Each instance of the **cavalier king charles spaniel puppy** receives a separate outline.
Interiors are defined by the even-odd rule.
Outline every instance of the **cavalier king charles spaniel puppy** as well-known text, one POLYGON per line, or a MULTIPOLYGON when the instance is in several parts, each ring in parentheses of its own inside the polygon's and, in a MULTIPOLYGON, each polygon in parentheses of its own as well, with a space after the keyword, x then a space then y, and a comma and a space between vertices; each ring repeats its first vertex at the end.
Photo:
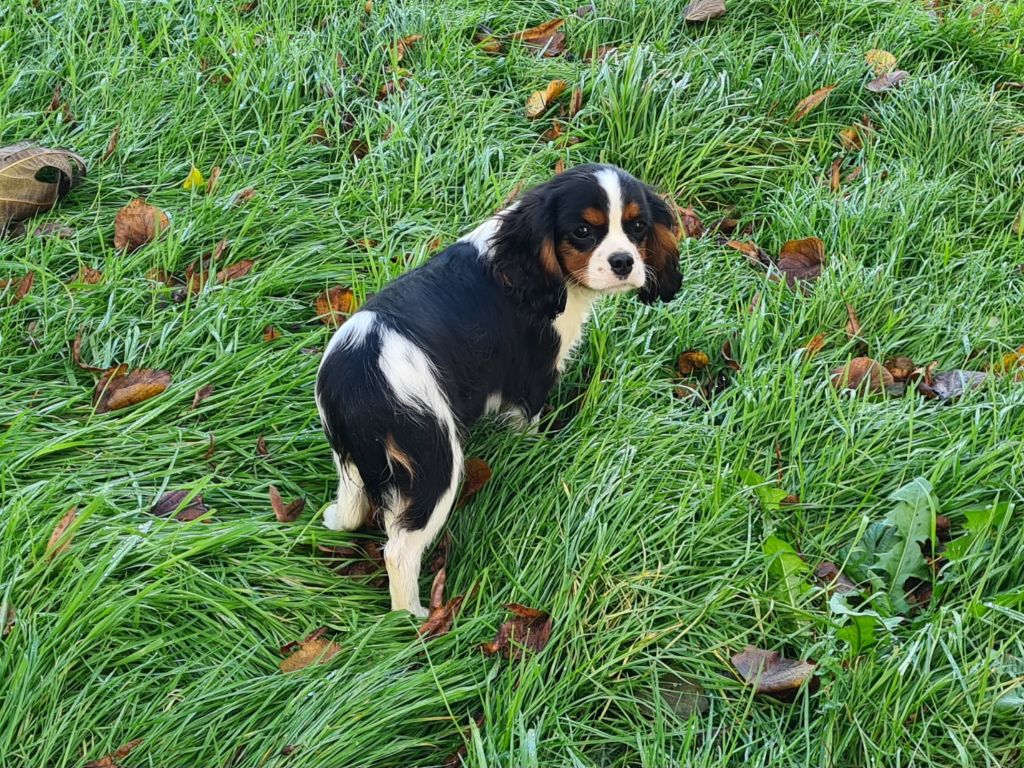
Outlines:
POLYGON ((324 511, 324 525, 335 531, 361 528, 373 506, 382 512, 387 541, 384 551, 392 608, 425 617, 418 584, 422 555, 445 523, 457 495, 463 469, 463 444, 468 428, 485 413, 508 411, 534 423, 579 337, 594 303, 600 296, 637 290, 643 303, 673 299, 681 284, 673 213, 659 195, 623 170, 609 165, 583 165, 568 170, 522 195, 520 199, 368 300, 331 338, 319 366, 315 392, 318 409, 340 478, 336 502, 324 511))

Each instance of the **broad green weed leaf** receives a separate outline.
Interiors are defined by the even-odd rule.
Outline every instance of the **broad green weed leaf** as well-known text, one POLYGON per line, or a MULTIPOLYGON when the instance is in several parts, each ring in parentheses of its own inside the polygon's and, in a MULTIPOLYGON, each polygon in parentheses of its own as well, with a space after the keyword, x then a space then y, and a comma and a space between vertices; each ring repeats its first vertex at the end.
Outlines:
POLYGON ((796 606, 799 600, 810 588, 808 581, 811 571, 810 567, 796 552, 790 544, 774 536, 770 536, 763 542, 763 549, 768 565, 768 571, 777 581, 777 591, 781 593, 791 605, 796 606))
POLYGON ((931 484, 926 479, 918 477, 895 492, 891 498, 897 503, 883 521, 895 530, 894 540, 891 547, 880 553, 875 567, 884 570, 890 577, 888 593, 891 601, 898 612, 905 613, 910 609, 904 589, 905 581, 912 576, 929 581, 931 573, 921 550, 920 543, 931 539, 936 503, 931 484))

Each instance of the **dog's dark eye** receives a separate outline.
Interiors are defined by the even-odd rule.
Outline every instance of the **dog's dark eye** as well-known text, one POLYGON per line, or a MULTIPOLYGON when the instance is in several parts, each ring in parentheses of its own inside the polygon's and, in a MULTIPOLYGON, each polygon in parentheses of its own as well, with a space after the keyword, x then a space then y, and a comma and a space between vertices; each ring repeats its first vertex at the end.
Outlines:
POLYGON ((592 236, 592 231, 590 227, 585 225, 581 225, 574 230, 573 235, 577 238, 581 240, 587 239, 592 236))
POLYGON ((631 233, 637 235, 642 235, 646 231, 647 225, 643 220, 638 219, 628 223, 628 228, 631 233))

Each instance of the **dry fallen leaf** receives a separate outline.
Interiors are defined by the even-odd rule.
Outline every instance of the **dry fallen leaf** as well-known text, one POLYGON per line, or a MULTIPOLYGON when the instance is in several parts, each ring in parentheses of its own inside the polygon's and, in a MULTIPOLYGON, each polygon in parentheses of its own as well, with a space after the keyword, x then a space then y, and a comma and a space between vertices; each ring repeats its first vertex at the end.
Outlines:
POLYGON ((745 683, 755 686, 755 693, 769 695, 784 700, 792 700, 796 692, 806 681, 812 693, 817 690, 818 682, 814 675, 817 665, 811 662, 786 659, 776 652, 761 649, 748 645, 742 652, 733 656, 731 662, 745 683))
POLYGON ((724 244, 728 247, 732 248, 742 253, 750 263, 759 266, 771 266, 773 262, 769 255, 752 241, 727 240, 724 244))
POLYGON ((552 619, 548 613, 517 604, 506 604, 506 609, 514 614, 514 618, 508 620, 501 625, 494 641, 482 644, 481 648, 485 654, 492 655, 499 653, 504 657, 513 660, 521 657, 527 649, 538 653, 547 645, 552 629, 552 619))
POLYGON ((315 306, 318 318, 326 325, 333 327, 337 327, 344 323, 347 315, 354 311, 355 307, 354 294, 350 288, 337 286, 324 291, 316 297, 315 306))
POLYGON ((821 586, 826 589, 833 590, 840 594, 850 594, 858 591, 856 584, 847 576, 841 572, 837 565, 831 562, 823 561, 815 568, 814 575, 821 586))
POLYGON ((424 37, 420 34, 411 34, 395 42, 393 48, 395 55, 396 61, 401 62, 408 51, 410 51, 414 44, 420 41, 424 37))
POLYGON ((826 339, 825 334, 819 333, 802 347, 807 351, 808 355, 812 357, 818 353, 824 347, 826 339))
POLYGON ((583 91, 579 88, 575 88, 572 93, 567 113, 567 117, 571 119, 577 115, 582 110, 583 102, 583 91))
POLYGON ((129 373, 127 365, 122 364, 106 370, 97 383, 94 394, 93 403, 97 413, 104 413, 130 406, 151 398, 163 392, 171 383, 171 376, 169 372, 155 369, 138 369, 129 373))
POLYGON ((999 362, 991 366, 991 372, 998 374, 1004 374, 1019 368, 1024 368, 1024 345, 1019 348, 1004 354, 999 362))
POLYGON ((535 119, 541 116, 561 94, 565 91, 567 84, 565 80, 551 80, 543 91, 537 91, 531 94, 527 101, 525 111, 526 117, 530 119, 535 119))
POLYGON ((683 13, 684 20, 691 23, 702 22, 722 16, 726 11, 725 0, 695 0, 684 8, 683 13))
POLYGON ((106 368, 93 366, 83 362, 81 350, 83 335, 83 330, 79 329, 72 344, 72 360, 78 367, 88 371, 101 372, 106 371, 106 368))
POLYGON ((10 634, 16 622, 16 615, 14 607, 9 604, 5 603, 0 605, 0 639, 5 638, 10 634))
POLYGON ((889 359, 885 361, 884 366, 892 376, 895 382, 904 383, 914 374, 916 367, 914 363, 910 358, 901 356, 889 359))
POLYGON ((446 570, 442 567, 435 576, 431 592, 429 615, 419 630, 419 634, 424 637, 431 637, 443 635, 450 631, 454 620, 466 596, 461 595, 444 602, 444 590, 446 579, 446 570))
POLYGON ((30 142, 22 142, 9 146, 0 148, 0 236, 4 233, 10 225, 51 209, 59 199, 63 198, 86 172, 85 160, 74 152, 62 149, 49 149, 30 142))
POLYGON ((847 336, 851 341, 859 338, 861 333, 861 328, 855 309, 847 302, 846 307, 848 315, 848 322, 846 326, 846 332, 847 336))
POLYGON ((864 57, 866 62, 872 69, 876 77, 881 76, 893 71, 896 68, 897 60, 895 56, 889 52, 881 49, 871 49, 866 52, 864 57))
POLYGON ((863 146, 863 141, 859 127, 856 123, 839 131, 840 144, 845 151, 859 151, 863 146))
POLYGON ((831 192, 835 193, 839 191, 841 184, 841 170, 842 160, 838 158, 833 161, 830 172, 830 182, 829 186, 831 192))
POLYGON ((274 485, 269 485, 269 492, 270 502, 276 518, 279 522, 292 522, 304 511, 305 502, 302 498, 295 499, 285 506, 278 490, 274 485))
POLYGON ((381 588, 387 585, 386 565, 384 559, 384 548, 381 542, 373 540, 367 540, 362 546, 338 547, 318 545, 317 549, 331 562, 331 567, 340 575, 351 577, 359 577, 374 576, 367 582, 370 586, 381 588))
POLYGON ((206 182, 206 188, 205 190, 208 195, 213 193, 218 185, 222 170, 220 166, 214 166, 211 170, 210 175, 206 182))
POLYGON ((84 768, 120 768, 118 761, 124 758, 144 741, 140 738, 131 741, 123 745, 111 753, 96 761, 88 763, 84 768))
POLYGON ((481 50, 487 53, 494 54, 499 54, 503 52, 503 46, 501 42, 487 26, 479 25, 476 29, 474 36, 474 44, 481 50))
POLYGON ((262 338, 264 342, 269 343, 281 337, 280 332, 272 325, 266 325, 263 330, 262 338))
POLYGON ((326 627, 320 627, 299 643, 291 643, 281 649, 283 654, 295 650, 289 656, 280 662, 279 667, 282 672, 287 673, 303 669, 315 663, 325 663, 341 651, 341 647, 332 641, 328 641, 322 638, 326 631, 326 627))
POLYGON ((709 363, 709 358, 707 354, 699 350, 689 350, 680 354, 677 361, 677 374, 683 377, 692 375, 696 372, 707 367, 709 363))
POLYGON ((230 204, 235 207, 243 205, 249 201, 256 193, 256 190, 252 187, 248 187, 236 193, 232 198, 230 204))
POLYGON ((76 521, 78 509, 77 506, 72 506, 64 515, 55 527, 51 535, 47 544, 46 551, 47 559, 51 559, 66 552, 70 547, 72 536, 67 534, 68 529, 76 521))
POLYGON ((84 266, 79 269, 76 279, 77 282, 89 285, 95 285, 102 282, 103 276, 101 271, 87 266, 84 266))
POLYGON ((903 70, 896 70, 875 78, 868 83, 866 87, 869 91, 877 93, 885 92, 899 85, 905 78, 909 76, 909 73, 903 70))
POLYGON ((926 381, 918 382, 917 389, 926 397, 947 400, 961 396, 964 392, 977 388, 984 384, 987 379, 987 374, 983 372, 960 370, 951 370, 931 374, 926 381))
POLYGON ((3 290, 13 284, 15 287, 8 304, 11 306, 18 304, 30 291, 34 283, 35 276, 33 271, 29 271, 21 278, 16 283, 12 280, 0 280, 0 290, 3 290))
POLYGON ((588 52, 583 55, 583 60, 588 63, 601 63, 617 54, 618 46, 602 45, 588 52))
POLYGON ((170 221, 166 213, 159 209, 149 205, 141 198, 133 201, 118 211, 114 223, 114 247, 119 250, 134 251, 153 240, 162 232, 168 228, 170 221))
POLYGON ((725 362, 727 367, 737 372, 741 371, 741 367, 737 359, 733 355, 731 347, 731 340, 726 340, 721 349, 721 354, 725 362))
POLYGON ((104 153, 101 157, 101 162, 105 162, 107 160, 113 155, 117 148, 121 128, 119 123, 112 130, 104 153))
POLYGON ((201 171, 193 165, 188 175, 182 184, 182 188, 186 190, 198 189, 205 186, 206 181, 201 171))
POLYGON ((540 139, 543 141, 554 141, 564 134, 563 123, 557 119, 554 119, 550 128, 549 128, 541 135, 540 139))
POLYGON ((821 273, 824 256, 824 244, 819 238, 813 237, 797 240, 791 240, 785 243, 781 249, 777 268, 785 275, 788 285, 793 286, 799 281, 813 282, 821 273))
POLYGON ((483 459, 470 457, 465 460, 463 485, 455 505, 457 509, 464 505, 488 482, 492 475, 492 470, 483 459))
POLYGON ((269 454, 264 435, 260 434, 257 440, 256 447, 256 451, 258 455, 263 456, 268 456, 269 454))
POLYGON ((687 238, 700 238, 704 233, 704 226, 692 207, 688 207, 683 209, 677 209, 677 216, 681 221, 681 225, 682 231, 687 238))
POLYGON ((836 86, 836 84, 822 87, 800 101, 797 105, 790 119, 790 123, 795 123, 802 119, 825 100, 836 86))
POLYGON ((511 34, 512 39, 521 41, 528 47, 546 57, 560 56, 565 51, 565 34, 560 29, 564 23, 564 19, 557 18, 537 26, 511 34))
POLYGON ((196 519, 207 513, 209 509, 204 503, 202 495, 196 495, 189 498, 192 492, 188 490, 180 490, 166 492, 160 496, 148 512, 157 517, 167 517, 173 514, 176 520, 182 522, 188 522, 196 519))
POLYGON ((196 391, 190 410, 194 411, 202 401, 209 397, 214 392, 214 385, 208 383, 196 391))
POLYGON ((894 381, 892 374, 876 361, 868 357, 856 357, 845 366, 836 368, 831 371, 831 382, 836 389, 843 389, 862 390, 868 392, 879 392, 893 385, 894 381))

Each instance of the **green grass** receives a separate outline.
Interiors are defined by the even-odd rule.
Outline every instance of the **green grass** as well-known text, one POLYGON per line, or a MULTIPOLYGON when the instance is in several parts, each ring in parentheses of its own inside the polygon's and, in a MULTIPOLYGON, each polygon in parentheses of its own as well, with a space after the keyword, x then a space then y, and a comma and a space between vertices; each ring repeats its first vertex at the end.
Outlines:
POLYGON ((930 602, 857 657, 837 634, 842 623, 818 588, 783 600, 761 546, 770 534, 787 541, 811 562, 837 560, 867 521, 885 517, 890 493, 917 475, 930 479, 958 537, 970 506, 1024 501, 1024 386, 1005 376, 954 403, 837 395, 827 372, 860 352, 845 335, 846 302, 856 306, 870 353, 977 370, 1024 343, 1024 244, 1010 224, 1024 206, 1024 93, 995 86, 1024 79, 1024 5, 992 2, 1002 13, 973 14, 973 3, 943 5, 941 20, 917 3, 874 0, 730 0, 728 15, 707 25, 684 26, 679 1, 598 0, 596 13, 567 22, 569 58, 540 59, 519 48, 495 58, 471 47, 477 23, 507 33, 575 10, 576 3, 463 0, 355 3, 264 0, 249 14, 226 2, 6 1, 0 21, 0 146, 26 139, 75 148, 89 160, 89 177, 46 217, 76 228, 74 239, 0 241, 0 278, 36 272, 33 291, 14 307, 0 301, 0 602, 16 609, 17 623, 0 645, 0 767, 78 767, 137 737, 144 740, 123 766, 438 766, 469 736, 467 766, 1019 766, 1024 752, 1024 710, 997 701, 1024 681, 1024 525, 1019 512, 945 571, 930 602), (492 464, 494 480, 450 521, 449 595, 472 592, 452 633, 424 644, 407 614, 387 614, 387 591, 335 573, 314 549, 359 538, 324 530, 315 514, 336 483, 311 396, 316 365, 330 330, 312 319, 314 296, 331 284, 351 285, 361 298, 425 258, 435 236, 448 243, 495 210, 516 184, 545 180, 557 160, 616 162, 712 220, 733 209, 758 224, 757 243, 774 253, 786 239, 816 235, 826 242, 828 268, 808 296, 771 281, 709 238, 683 244, 684 288, 672 305, 647 308, 627 298, 600 309, 554 402, 579 411, 557 435, 541 438, 484 424, 467 450, 492 464), (749 643, 819 662, 822 688, 787 705, 754 696, 733 674, 728 658, 749 643), (164 394, 127 411, 92 412, 93 376, 72 364, 69 345, 81 328, 88 362, 169 369, 175 380, 164 394), (177 273, 225 237, 231 257, 257 260, 251 274, 179 304, 145 273, 156 266, 177 273), (743 368, 709 408, 673 397, 673 361, 688 347, 716 354, 728 338, 743 368), (555 630, 545 651, 516 663, 480 655, 513 600, 552 612, 555 630), (523 119, 527 94, 560 77, 587 95, 567 148, 537 141, 547 122, 523 119), (141 194, 173 216, 168 237, 127 256, 112 250, 114 213, 141 194), (328 664, 283 676, 277 648, 323 625, 344 650, 328 664), (837 195, 827 189, 839 130, 867 113, 878 127, 875 139, 844 162, 864 172, 837 195), (213 510, 206 524, 156 520, 146 512, 164 489, 196 488, 213 510), (912 75, 896 93, 869 94, 864 50, 888 48, 912 75), (377 103, 392 40, 415 32, 425 36, 408 57, 405 91, 377 103), (708 711, 680 718, 657 693, 665 676, 679 675, 704 687, 708 711), (741 477, 753 469, 802 499, 798 506, 764 510, 741 477), (266 499, 269 483, 309 503, 298 523, 277 524, 266 499), (80 507, 69 552, 49 560, 45 544, 68 506, 80 507), (180 188, 191 166, 224 168, 214 195, 180 188), (823 105, 795 125, 787 119, 801 97, 832 82, 838 86, 823 105), (578 54, 608 42, 622 47, 611 61, 588 64, 578 54), (58 81, 76 124, 46 110, 58 81), (797 350, 820 331, 830 342, 811 360, 797 350), (102 269, 102 285, 75 284, 80 266, 102 269), (230 207, 231 195, 250 185, 258 191, 246 206, 230 207), (117 153, 99 162, 115 124, 121 129, 117 153), (372 148, 358 163, 347 152, 354 137, 372 148), (209 383, 216 391, 192 412, 193 392, 209 383), (308 141, 321 124, 331 141, 308 141), (264 343, 268 323, 283 335, 264 343))

